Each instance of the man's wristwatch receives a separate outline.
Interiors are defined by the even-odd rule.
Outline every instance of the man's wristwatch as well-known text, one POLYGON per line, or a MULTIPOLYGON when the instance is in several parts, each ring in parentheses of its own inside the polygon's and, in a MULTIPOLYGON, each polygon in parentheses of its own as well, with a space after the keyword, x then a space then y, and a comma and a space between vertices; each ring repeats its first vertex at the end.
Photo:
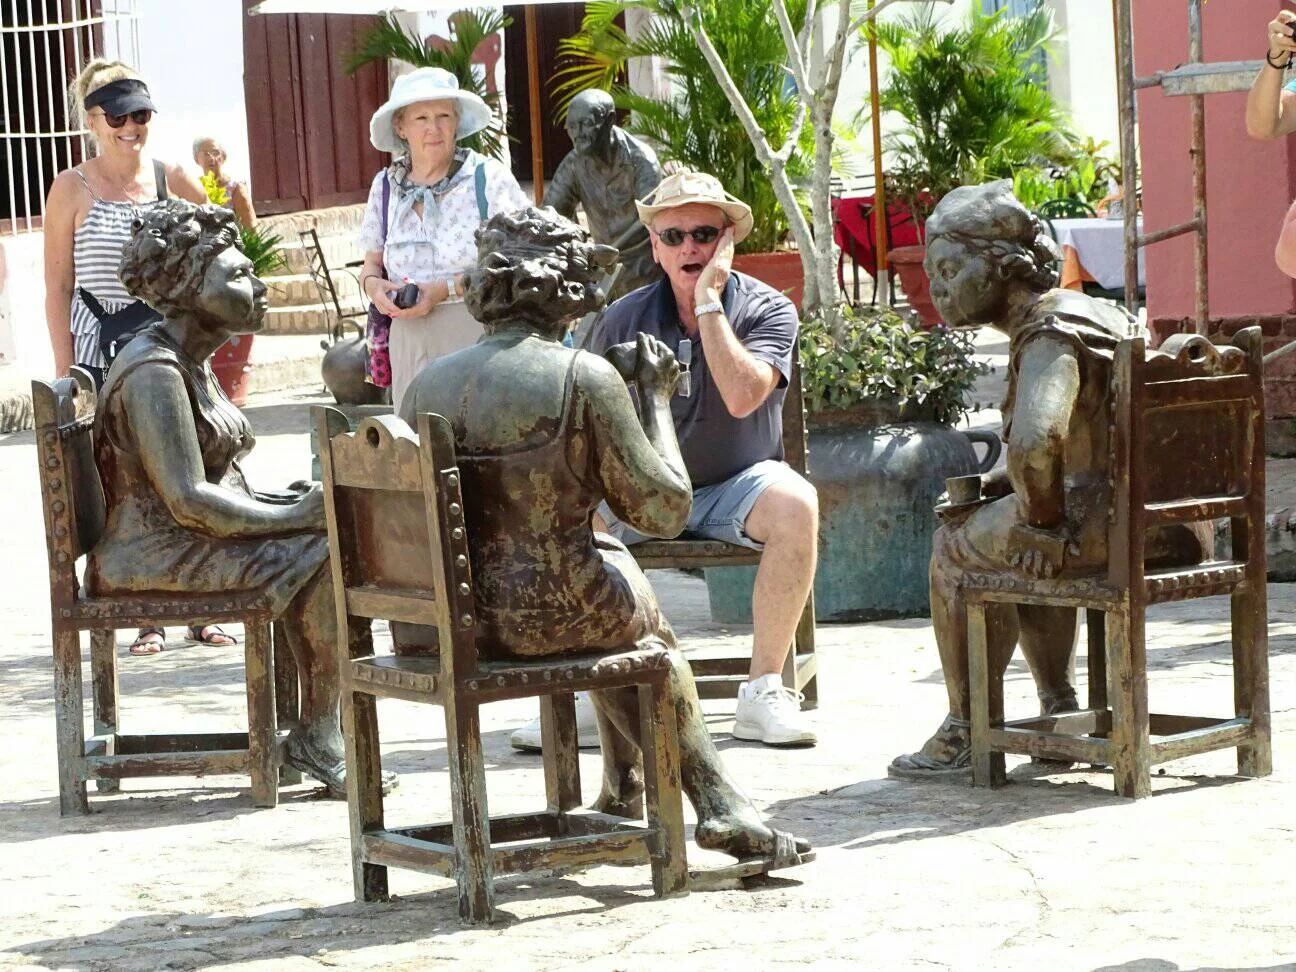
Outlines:
POLYGON ((718 301, 713 301, 695 306, 695 317, 699 317, 704 314, 713 313, 724 313, 723 305, 718 301))

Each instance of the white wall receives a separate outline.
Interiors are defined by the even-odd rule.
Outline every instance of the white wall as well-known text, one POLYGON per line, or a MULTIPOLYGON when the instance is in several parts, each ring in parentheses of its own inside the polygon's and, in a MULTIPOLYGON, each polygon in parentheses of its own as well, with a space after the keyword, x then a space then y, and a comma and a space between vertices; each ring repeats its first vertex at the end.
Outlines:
POLYGON ((192 143, 197 136, 214 136, 222 142, 228 155, 227 173, 244 180, 250 173, 246 107, 244 98, 243 17, 241 0, 205 0, 201 3, 172 0, 137 0, 139 13, 139 70, 149 85, 158 113, 149 131, 151 155, 171 163, 182 163, 195 173, 202 171, 192 160, 192 143))

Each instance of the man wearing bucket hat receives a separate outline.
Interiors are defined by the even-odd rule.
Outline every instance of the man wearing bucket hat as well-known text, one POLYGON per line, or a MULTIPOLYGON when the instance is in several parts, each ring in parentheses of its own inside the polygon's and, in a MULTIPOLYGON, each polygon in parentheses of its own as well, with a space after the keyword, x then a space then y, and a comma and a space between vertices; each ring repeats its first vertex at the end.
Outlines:
POLYGON ((362 289, 372 302, 368 330, 373 381, 391 386, 393 404, 398 408, 405 390, 424 364, 475 342, 483 330, 462 305, 463 274, 476 263, 475 230, 492 215, 527 207, 528 200, 507 167, 455 143, 491 125, 491 111, 479 96, 460 88, 454 74, 439 68, 420 68, 397 78, 388 101, 377 110, 370 121, 371 144, 396 158, 374 178, 359 236, 366 259, 360 277, 362 289), (412 302, 397 297, 410 282, 418 286, 412 302))
MULTIPOLYGON (((740 687, 733 736, 779 746, 813 745, 817 740, 800 709, 800 695, 782 685, 781 672, 813 580, 817 552, 818 502, 814 487, 782 461, 782 406, 796 348, 798 317, 794 305, 784 295, 752 277, 731 270, 733 247, 753 229, 752 211, 708 174, 686 171, 671 174, 635 206, 649 232, 653 256, 666 277, 621 298, 607 309, 590 345, 597 354, 636 339, 638 333, 647 333, 675 349, 690 341, 691 378, 689 394, 673 397, 672 412, 682 455, 693 486, 693 505, 684 533, 732 542, 762 551, 753 597, 753 652, 748 681, 740 687)), ((628 544, 647 539, 619 521, 604 503, 595 525, 628 544)), ((518 729, 510 739, 515 748, 538 748, 538 725, 518 729)))

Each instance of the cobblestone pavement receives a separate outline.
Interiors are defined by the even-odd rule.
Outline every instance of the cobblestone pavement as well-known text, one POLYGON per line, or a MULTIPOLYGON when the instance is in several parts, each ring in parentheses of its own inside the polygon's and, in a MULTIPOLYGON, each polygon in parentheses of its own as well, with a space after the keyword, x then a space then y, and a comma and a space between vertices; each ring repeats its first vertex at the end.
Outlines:
MULTIPOLYGON (((245 968, 249 969, 384 968, 647 970, 806 967, 836 969, 1274 969, 1296 966, 1296 858, 1291 696, 1296 684, 1296 597, 1284 584, 1270 588, 1276 773, 1265 780, 1238 780, 1230 752, 1169 764, 1150 799, 1131 804, 1114 796, 1104 772, 1069 772, 1033 777, 1019 764, 1012 784, 998 791, 888 780, 884 767, 895 754, 919 745, 945 712, 942 681, 929 623, 923 619, 821 627, 822 707, 811 715, 822 743, 810 750, 779 751, 731 741, 732 702, 709 703, 708 719, 722 752, 753 797, 780 825, 814 840, 820 859, 755 886, 660 901, 651 898, 646 868, 599 868, 576 876, 509 878, 499 881, 499 926, 461 929, 449 881, 392 870, 393 903, 352 903, 345 805, 318 799, 312 785, 290 787, 275 810, 254 810, 240 778, 126 782, 120 795, 92 795, 92 815, 61 820, 57 812, 46 581, 30 432, 0 438, 0 495, 5 496, 0 613, 0 699, 5 745, 0 753, 0 966, 69 969, 245 968)), ((185 647, 150 658, 121 658, 125 726, 199 730, 227 727, 243 718, 241 651, 185 647)), ((1226 714, 1232 710, 1226 602, 1213 600, 1163 606, 1149 624, 1153 710, 1226 714)), ((402 785, 389 801, 389 821, 406 824, 443 818, 449 813, 444 734, 437 708, 383 702, 384 764, 402 774, 402 785)), ((486 706, 482 719, 492 811, 535 810, 544 798, 538 759, 511 751, 507 733, 534 713, 533 702, 486 706)), ((282 485, 308 468, 304 404, 254 404, 248 410, 262 437, 249 465, 257 484, 282 485)), ((710 623, 702 584, 675 572, 653 575, 672 621, 690 646, 745 645, 750 632, 710 623)), ((1009 705, 1029 711, 1030 675, 1018 659, 1009 672, 1009 705)), ((597 754, 582 756, 588 798, 597 779, 597 754)))

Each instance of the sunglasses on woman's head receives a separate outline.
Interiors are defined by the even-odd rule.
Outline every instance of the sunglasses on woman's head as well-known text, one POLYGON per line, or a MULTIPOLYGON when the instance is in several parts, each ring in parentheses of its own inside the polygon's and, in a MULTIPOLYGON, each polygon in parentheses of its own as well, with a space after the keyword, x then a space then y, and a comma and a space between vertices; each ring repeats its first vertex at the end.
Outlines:
POLYGON ((128 117, 138 125, 145 125, 149 123, 154 112, 149 109, 141 109, 121 115, 111 114, 105 111, 101 112, 102 116, 109 127, 115 129, 123 127, 128 117))
POLYGON ((690 237, 697 243, 702 245, 709 244, 717 238, 723 230, 719 227, 705 225, 689 230, 683 230, 672 227, 656 233, 658 237, 666 246, 675 247, 681 245, 686 237, 690 237))

